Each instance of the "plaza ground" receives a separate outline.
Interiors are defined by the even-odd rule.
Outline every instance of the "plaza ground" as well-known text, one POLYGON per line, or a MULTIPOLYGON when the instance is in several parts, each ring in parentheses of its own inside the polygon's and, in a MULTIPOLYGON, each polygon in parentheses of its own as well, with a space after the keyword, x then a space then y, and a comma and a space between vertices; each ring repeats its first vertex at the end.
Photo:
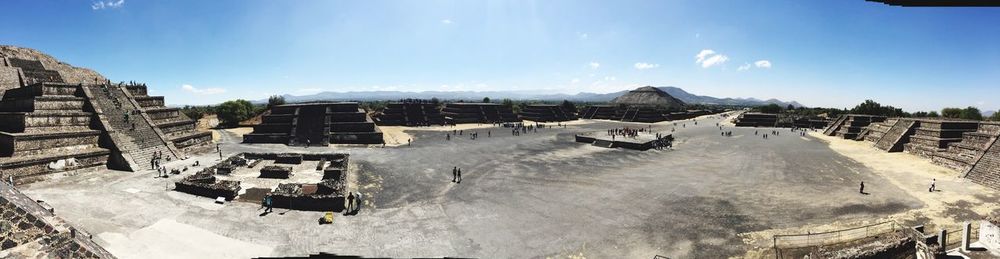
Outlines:
MULTIPOLYGON (((285 211, 262 216, 259 203, 233 202, 220 205, 208 199, 169 190, 180 177, 156 178, 153 171, 134 172, 104 171, 59 177, 21 187, 27 195, 53 205, 57 214, 94 236, 96 241, 120 258, 148 258, 149 253, 163 258, 242 258, 271 255, 298 256, 321 252, 363 256, 426 257, 535 258, 541 257, 644 258, 660 255, 676 258, 758 257, 773 234, 814 232, 888 220, 952 228, 962 221, 975 219, 996 209, 997 192, 966 181, 957 174, 905 153, 884 154, 862 142, 840 140, 814 133, 803 136, 785 129, 723 127, 734 135, 724 138, 716 125, 722 118, 704 117, 698 120, 649 124, 602 121, 575 122, 564 128, 540 129, 535 133, 512 136, 509 129, 463 125, 465 134, 444 140, 449 128, 383 128, 387 135, 412 137, 412 146, 397 140, 389 147, 332 146, 304 148, 270 144, 242 145, 237 131, 216 130, 223 152, 348 152, 359 174, 352 176, 353 190, 366 194, 364 210, 356 216, 337 216, 331 225, 316 225, 321 212, 285 211), (648 127, 655 131, 675 135, 674 149, 641 151, 601 148, 574 142, 574 134, 606 130, 615 127, 648 127), (451 169, 462 167, 464 182, 452 183, 451 169), (937 178, 940 192, 926 192, 930 178, 937 178), (870 195, 858 194, 858 184, 863 180, 870 195), (781 132, 766 139, 753 133, 781 132), (468 138, 471 131, 480 132, 479 140, 468 138)), ((167 165, 174 166, 216 162, 219 154, 211 153, 167 165)))

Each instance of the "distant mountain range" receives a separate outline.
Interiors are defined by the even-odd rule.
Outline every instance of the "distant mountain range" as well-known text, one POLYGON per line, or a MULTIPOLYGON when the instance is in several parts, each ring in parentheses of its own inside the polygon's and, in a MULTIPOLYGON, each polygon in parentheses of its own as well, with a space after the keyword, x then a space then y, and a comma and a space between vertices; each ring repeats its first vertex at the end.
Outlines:
MULTIPOLYGON (((477 101, 486 96, 496 101, 505 98, 519 100, 534 100, 555 101, 568 100, 578 102, 607 102, 629 91, 622 91, 602 94, 583 92, 575 94, 550 94, 535 92, 501 91, 428 91, 416 92, 394 91, 354 91, 350 92, 321 92, 316 94, 299 96, 291 95, 282 95, 288 103, 314 101, 360 101, 395 100, 411 98, 420 99, 426 99, 437 98, 441 100, 456 100, 477 101)), ((803 105, 795 101, 783 101, 775 99, 762 100, 753 98, 721 98, 692 94, 678 87, 667 86, 665 87, 657 87, 674 97, 690 104, 705 104, 751 106, 764 105, 773 103, 783 106, 792 105, 796 107, 803 107, 803 105)), ((268 100, 259 100, 254 103, 266 103, 268 100)))

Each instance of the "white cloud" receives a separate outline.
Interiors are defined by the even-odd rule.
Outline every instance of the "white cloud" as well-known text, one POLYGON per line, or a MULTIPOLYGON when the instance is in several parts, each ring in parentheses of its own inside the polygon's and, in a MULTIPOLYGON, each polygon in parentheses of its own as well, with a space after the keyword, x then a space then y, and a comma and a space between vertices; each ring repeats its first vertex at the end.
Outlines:
POLYGON ((605 76, 604 79, 604 81, 615 81, 616 79, 616 77, 612 76, 605 76))
POLYGON ((448 19, 445 19, 441 20, 441 23, 446 24, 452 24, 453 22, 452 20, 448 19))
POLYGON ((739 71, 743 71, 748 70, 751 68, 751 64, 747 63, 746 63, 743 65, 739 66, 737 70, 739 71))
POLYGON ((580 82, 580 79, 576 78, 573 78, 571 81, 572 84, 575 84, 580 82))
POLYGON ((99 1, 92 3, 91 8, 94 10, 100 10, 110 8, 114 9, 115 8, 119 8, 123 6, 125 2, 125 0, 121 0, 113 1, 115 0, 111 0, 107 1, 99 1))
POLYGON ((197 95, 211 95, 225 93, 226 91, 225 89, 219 88, 210 88, 200 89, 188 84, 185 84, 181 86, 182 90, 197 95))
POLYGON ((758 68, 771 68, 771 62, 767 60, 759 60, 754 63, 754 65, 758 68))
POLYGON ((713 50, 709 49, 705 49, 701 51, 696 55, 696 63, 700 64, 704 68, 706 68, 724 63, 728 61, 728 57, 720 53, 717 53, 713 50))
POLYGON ((582 40, 585 40, 589 38, 589 34, 585 33, 578 33, 578 38, 582 40))
POLYGON ((592 69, 596 69, 600 67, 600 63, 596 62, 590 62, 589 65, 592 69))
POLYGON ((659 67, 659 64, 653 64, 641 62, 637 62, 639 63, 635 63, 634 66, 637 69, 642 70, 655 68, 659 67))

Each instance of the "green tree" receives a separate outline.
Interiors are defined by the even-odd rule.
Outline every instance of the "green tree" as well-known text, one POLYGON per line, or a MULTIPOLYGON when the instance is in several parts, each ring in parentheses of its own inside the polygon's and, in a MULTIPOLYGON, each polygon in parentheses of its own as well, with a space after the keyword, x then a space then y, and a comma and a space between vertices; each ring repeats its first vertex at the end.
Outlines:
POLYGON ((514 106, 513 100, 506 98, 504 98, 501 103, 502 105, 503 106, 509 108, 513 108, 514 106))
POLYGON ((576 105, 573 103, 567 100, 564 100, 561 105, 561 106, 564 111, 564 112, 571 113, 576 113, 577 111, 576 105))
POLYGON ((994 112, 990 117, 989 119, 993 121, 1000 121, 1000 112, 994 112))
POLYGON ((216 110, 221 125, 229 127, 237 126, 239 122, 253 117, 255 108, 250 102, 242 99, 227 101, 219 105, 216 110))
POLYGON ((491 101, 492 100, 488 97, 484 97, 482 100, 483 103, 490 103, 491 101))
POLYGON ((274 107, 274 106, 286 104, 285 98, 283 96, 277 95, 273 95, 269 97, 267 107, 268 108, 274 107))
POLYGON ((927 117, 935 118, 940 117, 940 116, 937 111, 931 111, 927 113, 927 117))
POLYGON ((856 114, 875 115, 879 116, 896 117, 907 115, 900 108, 896 108, 892 106, 883 106, 879 103, 872 100, 865 100, 864 102, 854 107, 850 112, 856 114))
POLYGON ((794 110, 795 108, 792 104, 788 104, 786 108, 788 110, 794 110))
POLYGON ((776 104, 772 103, 771 104, 760 106, 757 108, 761 111, 759 112, 768 113, 780 113, 782 109, 782 107, 776 104))
POLYGON ((979 109, 975 107, 970 106, 962 110, 960 117, 960 118, 964 119, 975 120, 982 120, 983 118, 982 114, 979 109))
POLYGON ((959 118, 962 116, 963 110, 960 108, 952 108, 948 107, 950 108, 943 108, 941 112, 941 116, 947 118, 959 118))

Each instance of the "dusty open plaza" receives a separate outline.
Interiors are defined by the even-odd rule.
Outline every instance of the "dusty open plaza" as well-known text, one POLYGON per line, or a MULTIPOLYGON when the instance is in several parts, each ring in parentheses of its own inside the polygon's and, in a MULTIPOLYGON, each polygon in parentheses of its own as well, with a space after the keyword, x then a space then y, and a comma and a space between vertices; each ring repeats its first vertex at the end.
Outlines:
MULTIPOLYGON (((60 215, 94 236, 95 241, 120 258, 140 258, 150 253, 176 258, 234 258, 272 255, 295 256, 321 252, 374 257, 445 257, 515 258, 583 256, 589 258, 648 258, 658 254, 678 258, 715 258, 747 255, 747 251, 769 246, 770 234, 818 231, 891 219, 904 222, 955 227, 956 222, 977 219, 996 207, 997 193, 963 180, 953 172, 925 163, 894 162, 893 166, 872 166, 892 159, 915 160, 908 154, 870 154, 817 133, 801 136, 787 129, 722 127, 733 136, 720 136, 717 115, 696 120, 651 124, 652 131, 667 132, 676 129, 674 149, 641 151, 604 148, 573 142, 573 134, 625 126, 642 127, 650 124, 591 121, 514 136, 503 128, 469 129, 447 142, 442 130, 406 130, 413 138, 412 144, 393 147, 290 147, 274 144, 239 144, 240 136, 220 130, 222 154, 270 151, 323 152, 348 152, 359 171, 350 188, 369 197, 363 211, 355 216, 337 216, 332 225, 316 225, 323 213, 287 210, 261 217, 260 203, 238 202, 215 204, 213 199, 170 191, 178 176, 155 178, 155 171, 124 172, 108 171, 66 176, 21 187, 26 194, 52 205, 60 215), (926 194, 925 182, 936 176, 941 192, 926 194), (451 182, 452 167, 463 168, 463 182, 451 182), (773 130, 781 134, 764 139, 754 134, 773 130), (869 195, 859 194, 857 184, 864 180, 869 195), (470 132, 492 135, 470 140, 470 132)), ((218 162, 218 154, 210 153, 166 165, 170 167, 218 162)))
POLYGON ((0 105, 0 258, 147 259, 445 258, 862 259, 1000 259, 1000 110, 1000 26, 1000 1, 974 0, 708 1, 684 0, 569 1, 561 0, 477 1, 310 0, 284 1, 13 0, 0 3, 0 105))

